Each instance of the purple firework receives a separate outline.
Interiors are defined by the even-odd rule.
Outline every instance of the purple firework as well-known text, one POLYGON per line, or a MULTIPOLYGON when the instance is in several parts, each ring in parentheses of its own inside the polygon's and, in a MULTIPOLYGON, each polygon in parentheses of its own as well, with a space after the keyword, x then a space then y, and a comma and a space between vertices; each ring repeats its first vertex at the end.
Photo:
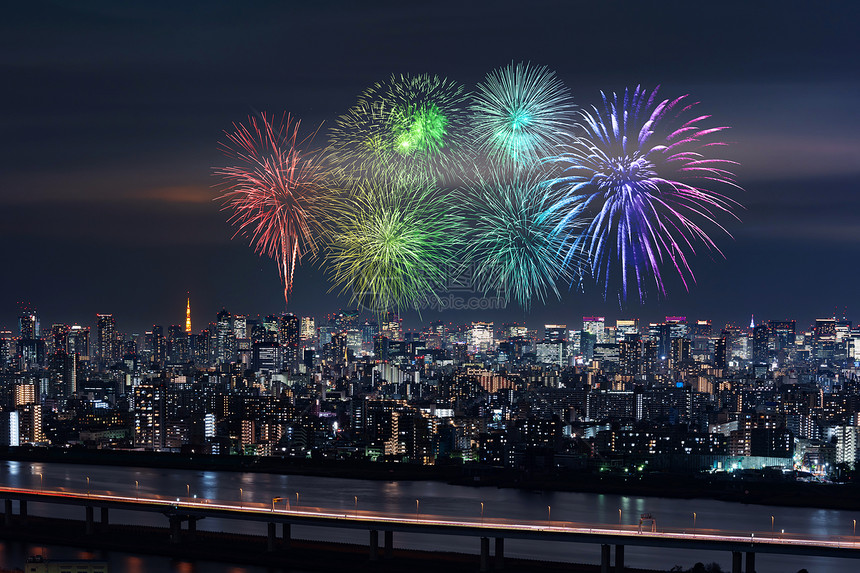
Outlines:
POLYGON ((566 212, 560 227, 576 225, 569 233, 564 248, 569 261, 584 253, 590 262, 592 275, 603 284, 605 297, 612 281, 609 276, 621 276, 620 298, 626 298, 630 278, 634 277, 641 301, 645 298, 647 278, 653 279, 659 292, 666 295, 661 268, 668 264, 675 268, 686 289, 689 281, 696 281, 688 261, 698 242, 722 254, 703 227, 714 227, 729 234, 716 218, 722 213, 730 214, 739 204, 725 195, 707 188, 714 185, 739 188, 730 169, 736 162, 711 157, 713 151, 727 144, 713 139, 728 127, 702 127, 711 116, 693 113, 698 102, 691 102, 686 95, 673 99, 657 100, 657 88, 650 92, 638 87, 610 97, 602 93, 603 107, 580 112, 583 133, 566 152, 550 159, 564 168, 562 176, 550 182, 563 188, 564 196, 553 208, 566 212), (588 222, 583 233, 579 232, 584 218, 588 222))

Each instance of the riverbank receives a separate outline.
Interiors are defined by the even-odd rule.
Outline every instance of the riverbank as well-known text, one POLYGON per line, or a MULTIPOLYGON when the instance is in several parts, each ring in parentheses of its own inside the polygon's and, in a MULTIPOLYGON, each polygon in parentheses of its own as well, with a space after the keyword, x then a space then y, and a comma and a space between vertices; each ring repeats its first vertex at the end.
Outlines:
POLYGON ((860 487, 854 484, 825 484, 778 480, 761 480, 743 479, 727 474, 702 474, 638 473, 634 475, 621 475, 586 471, 530 472, 468 464, 424 466, 394 463, 238 456, 213 456, 131 451, 20 447, 0 449, 0 460, 14 461, 217 471, 250 472, 385 481, 435 481, 462 486, 513 488, 528 490, 577 492, 690 499, 700 498, 743 503, 790 507, 809 507, 827 509, 860 510, 860 487))
MULTIPOLYGON (((280 540, 275 550, 269 551, 266 537, 208 531, 184 532, 181 543, 170 543, 168 528, 111 524, 105 527, 98 523, 95 535, 86 535, 84 521, 28 516, 24 521, 19 516, 14 524, 0 526, 0 535, 5 540, 31 544, 73 547, 88 550, 116 551, 132 554, 157 555, 186 560, 262 566, 274 571, 305 571, 317 573, 342 573, 346 571, 358 573, 399 573, 403 571, 414 573, 437 573, 441 568, 448 573, 475 573, 480 568, 479 541, 475 538, 475 555, 445 551, 426 551, 396 548, 387 556, 381 548, 378 561, 371 561, 368 546, 351 544, 293 539, 288 544, 280 540)), ((601 569, 598 564, 578 564, 504 557, 504 570, 511 573, 554 572, 595 573, 601 569)), ((624 571, 631 573, 655 573, 654 570, 628 568, 624 571)), ((599 560, 599 552, 594 550, 594 561, 599 560)), ((498 565, 491 556, 490 567, 498 565)))

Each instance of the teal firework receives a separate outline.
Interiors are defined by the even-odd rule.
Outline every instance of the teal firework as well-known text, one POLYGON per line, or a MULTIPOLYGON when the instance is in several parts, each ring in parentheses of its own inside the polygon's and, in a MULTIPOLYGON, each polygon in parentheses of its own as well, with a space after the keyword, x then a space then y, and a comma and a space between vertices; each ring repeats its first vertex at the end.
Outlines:
POLYGON ((568 90, 556 74, 545 67, 534 67, 522 62, 497 69, 489 73, 484 81, 478 85, 469 108, 476 147, 495 164, 509 167, 514 166, 519 167, 532 165, 547 157, 556 155, 558 146, 566 142, 575 126, 574 115, 575 108, 568 90))
POLYGON ((522 307, 529 308, 533 300, 544 302, 549 293, 559 298, 557 285, 560 280, 568 284, 577 268, 574 260, 566 262, 562 249, 566 237, 558 231, 565 214, 551 208, 557 199, 548 187, 541 184, 540 177, 529 171, 518 171, 508 177, 498 171, 487 178, 483 178, 462 191, 462 200, 470 225, 463 258, 471 265, 473 284, 483 292, 494 291, 506 300, 514 300, 522 307))

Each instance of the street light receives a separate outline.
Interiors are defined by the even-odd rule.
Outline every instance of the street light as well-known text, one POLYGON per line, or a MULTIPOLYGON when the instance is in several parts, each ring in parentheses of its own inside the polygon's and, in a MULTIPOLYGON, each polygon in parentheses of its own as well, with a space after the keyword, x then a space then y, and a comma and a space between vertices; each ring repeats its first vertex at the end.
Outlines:
POLYGON ((139 499, 139 481, 137 480, 135 480, 136 492, 136 499, 139 499))
POLYGON ((186 484, 187 492, 187 497, 191 498, 190 497, 190 484, 186 484))
POLYGON ((853 543, 856 544, 856 519, 853 519, 853 543))
POLYGON ((44 491, 43 490, 43 474, 41 473, 37 474, 40 476, 40 492, 44 491))
POLYGON ((357 517, 357 509, 358 497, 356 496, 354 496, 354 513, 357 517))
POLYGON ((772 533, 772 537, 774 537, 774 517, 775 516, 771 515, 771 519, 772 533))
POLYGON ((419 507, 420 509, 419 501, 420 500, 416 499, 416 520, 420 519, 419 518, 419 507))
POLYGON ((88 476, 86 476, 87 484, 87 495, 89 498, 90 494, 90 477, 88 476))
POLYGON ((696 512, 693 512, 693 532, 695 535, 696 525, 696 520, 697 516, 696 512))
POLYGON ((243 488, 240 487, 239 490, 240 503, 240 507, 243 507, 243 488))
POLYGON ((296 497, 296 508, 298 511, 299 505, 299 492, 297 492, 295 493, 296 497))
POLYGON ((480 502, 481 510, 481 524, 483 527, 484 519, 484 502, 480 502))
POLYGON ((622 509, 620 508, 618 509, 619 521, 619 526, 621 526, 622 522, 622 509))
POLYGON ((273 497, 272 500, 272 512, 276 511, 275 510, 275 504, 277 501, 281 501, 285 498, 281 497, 273 497))
POLYGON ((548 526, 551 526, 551 506, 549 505, 547 506, 548 512, 548 526))

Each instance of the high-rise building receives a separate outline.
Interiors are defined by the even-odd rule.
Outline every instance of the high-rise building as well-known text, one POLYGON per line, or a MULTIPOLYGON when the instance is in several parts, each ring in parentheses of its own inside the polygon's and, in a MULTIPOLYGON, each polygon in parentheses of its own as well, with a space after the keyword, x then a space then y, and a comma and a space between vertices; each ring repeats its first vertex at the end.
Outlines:
POLYGON ((596 343, 600 344, 605 343, 605 318, 596 316, 583 317, 583 331, 594 335, 596 339, 596 343))
POLYGON ((97 314, 97 350, 99 363, 104 366, 109 366, 117 361, 115 345, 116 339, 116 328, 115 319, 112 314, 97 314))
POLYGON ((78 355, 80 361, 89 361, 89 337, 90 331, 89 327, 83 327, 78 325, 74 325, 70 327, 68 335, 67 353, 70 355, 78 355))
POLYGON ((232 362, 235 358, 235 334, 232 329, 232 317, 230 313, 224 309, 217 314, 217 322, 215 327, 214 364, 224 364, 232 362))
POLYGON ((836 334, 836 318, 823 318, 821 319, 816 319, 813 331, 813 356, 820 361, 826 361, 832 358, 835 352, 836 334))
POLYGON ((301 317, 300 333, 300 337, 303 344, 310 345, 312 340, 316 337, 316 332, 315 317, 301 317))
POLYGON ((616 321, 615 337, 616 335, 616 343, 625 340, 626 336, 639 333, 638 323, 637 319, 630 320, 620 319, 616 321))
POLYGON ((473 322, 467 332, 467 343, 470 352, 487 352, 494 346, 493 322, 473 322))
POLYGON ((760 324, 753 329, 753 361, 755 365, 768 364, 768 347, 769 329, 766 324, 760 324))
POLYGON ((551 342, 563 342, 566 340, 567 332, 567 325, 551 324, 544 325, 544 340, 551 342))
POLYGON ((300 354, 301 342, 301 322, 299 317, 290 313, 280 316, 280 331, 279 333, 280 343, 283 349, 282 357, 285 368, 296 368, 302 357, 300 354))
POLYGON ((19 317, 19 326, 20 338, 23 340, 34 340, 40 338, 40 324, 37 316, 35 310, 25 306, 22 311, 19 317))

